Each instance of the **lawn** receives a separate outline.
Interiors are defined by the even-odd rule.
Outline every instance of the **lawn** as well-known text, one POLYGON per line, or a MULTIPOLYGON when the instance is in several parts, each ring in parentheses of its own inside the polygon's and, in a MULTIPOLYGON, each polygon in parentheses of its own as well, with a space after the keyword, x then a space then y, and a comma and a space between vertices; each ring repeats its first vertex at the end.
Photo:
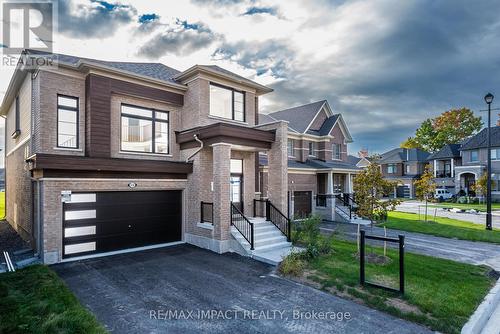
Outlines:
POLYGON ((394 212, 389 212, 387 221, 378 226, 385 226, 388 228, 434 235, 436 236, 466 240, 488 242, 500 244, 500 230, 496 229, 489 231, 485 230, 485 226, 464 221, 443 217, 437 217, 435 218, 431 215, 427 216, 430 221, 427 222, 419 220, 419 215, 412 213, 394 212))
MULTIPOLYGON (((496 281, 488 267, 464 264, 447 260, 409 253, 405 254, 405 271, 406 293, 402 297, 397 293, 374 288, 362 288, 359 284, 359 261, 356 255, 356 243, 339 240, 333 240, 333 254, 320 256, 308 261, 304 273, 299 280, 308 282, 313 285, 328 292, 363 303, 371 307, 429 327, 434 330, 446 333, 460 333, 463 326, 496 281)), ((393 250, 388 250, 387 256, 392 260, 388 264, 378 265, 366 263, 367 280, 397 287, 398 277, 398 253, 393 250)), ((368 252, 382 254, 382 250, 377 247, 367 247, 368 252)))
POLYGON ((0 192, 0 219, 3 219, 5 216, 5 192, 0 192))
MULTIPOLYGON (((486 212, 486 204, 480 204, 476 203, 474 204, 470 204, 450 203, 444 202, 442 203, 438 203, 429 205, 429 207, 450 208, 458 208, 462 209, 467 210, 473 209, 479 211, 486 212)), ((500 203, 492 203, 492 210, 500 210, 500 203)))
POLYGON ((35 265, 17 271, 13 273, 5 273, 0 275, 0 333, 107 333, 90 312, 83 307, 58 276, 46 266, 40 265, 35 265))

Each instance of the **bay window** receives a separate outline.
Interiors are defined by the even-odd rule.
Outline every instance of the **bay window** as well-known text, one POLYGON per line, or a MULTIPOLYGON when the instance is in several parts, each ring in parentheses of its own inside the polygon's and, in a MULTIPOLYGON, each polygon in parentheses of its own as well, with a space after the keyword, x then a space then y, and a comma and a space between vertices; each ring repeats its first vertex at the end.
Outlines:
POLYGON ((244 92, 239 91, 226 87, 210 83, 210 115, 223 118, 239 121, 245 121, 245 96, 244 92))
POLYGON ((316 152, 315 146, 315 142, 309 142, 308 146, 309 148, 309 156, 316 156, 315 150, 316 152))
POLYGON ((169 154, 169 112, 122 104, 121 109, 121 150, 125 151, 146 153, 169 154))
POLYGON ((335 160, 341 160, 341 144, 335 143, 333 144, 332 145, 332 159, 335 160))
POLYGON ((287 148, 288 154, 289 157, 293 157, 295 156, 294 153, 294 140, 292 139, 288 139, 288 144, 287 148))
POLYGON ((79 113, 78 102, 78 98, 60 95, 57 95, 57 147, 78 149, 78 117, 79 113))

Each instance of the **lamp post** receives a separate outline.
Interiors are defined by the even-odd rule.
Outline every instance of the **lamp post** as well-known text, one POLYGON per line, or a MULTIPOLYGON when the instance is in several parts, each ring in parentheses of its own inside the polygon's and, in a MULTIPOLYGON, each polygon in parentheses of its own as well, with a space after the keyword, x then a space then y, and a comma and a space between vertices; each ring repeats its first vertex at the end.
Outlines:
POLYGON ((491 203, 492 202, 491 195, 491 140, 490 136, 491 118, 491 104, 494 98, 494 96, 489 92, 484 98, 484 99, 488 106, 488 116, 487 139, 487 181, 487 203, 486 226, 486 230, 492 230, 492 226, 491 203))

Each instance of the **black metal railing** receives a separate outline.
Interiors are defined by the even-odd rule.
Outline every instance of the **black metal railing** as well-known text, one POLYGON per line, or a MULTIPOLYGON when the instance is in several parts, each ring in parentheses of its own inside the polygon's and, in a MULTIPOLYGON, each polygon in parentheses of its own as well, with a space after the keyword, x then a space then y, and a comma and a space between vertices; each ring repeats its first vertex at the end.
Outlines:
POLYGON ((253 202, 253 217, 266 217, 266 204, 267 200, 265 199, 254 199, 253 202))
POLYGON ((202 223, 208 223, 213 224, 214 221, 213 216, 213 203, 201 201, 200 211, 200 219, 202 223))
POLYGON ((436 177, 439 178, 447 178, 451 177, 451 172, 447 172, 441 171, 438 170, 436 173, 436 177))
POLYGON ((316 197, 316 206, 319 207, 326 207, 327 205, 327 201, 328 195, 324 194, 317 194, 316 197))
POLYGON ((254 251, 254 224, 248 220, 240 210, 231 202, 231 225, 234 226, 250 245, 250 249, 254 251))
POLYGON ((275 206, 268 200, 266 202, 266 220, 272 223, 287 237, 287 241, 290 242, 291 240, 291 222, 289 218, 285 215, 275 206))
POLYGON ((350 203, 349 197, 343 196, 346 194, 337 194, 339 195, 335 195, 335 198, 341 202, 342 206, 337 205, 334 207, 348 216, 349 216, 349 219, 352 219, 352 213, 353 209, 351 204, 350 203))

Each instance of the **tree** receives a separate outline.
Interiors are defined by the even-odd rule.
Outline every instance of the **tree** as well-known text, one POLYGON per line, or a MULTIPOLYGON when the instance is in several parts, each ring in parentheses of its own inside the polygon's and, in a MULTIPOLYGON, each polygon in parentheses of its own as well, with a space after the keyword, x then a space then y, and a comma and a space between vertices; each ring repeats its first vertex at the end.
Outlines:
POLYGON ((387 211, 396 209, 394 208, 401 202, 396 199, 381 200, 384 196, 392 192, 396 186, 396 182, 392 182, 384 179, 382 174, 380 165, 377 162, 377 157, 372 157, 369 159, 373 162, 354 178, 354 185, 355 199, 358 206, 358 213, 360 216, 369 218, 372 223, 376 218, 387 217, 387 211))
POLYGON ((436 189, 436 185, 433 174, 430 169, 430 165, 426 165, 424 173, 421 175, 420 179, 414 182, 416 197, 420 200, 425 202, 425 220, 427 223, 428 201, 433 198, 436 189))
MULTIPOLYGON (((486 196, 487 188, 487 173, 484 173, 475 183, 472 188, 477 193, 481 194, 481 196, 486 196)), ((491 180, 491 185, 492 189, 496 188, 496 184, 495 180, 491 180)))
POLYGON ((434 152, 449 144, 457 143, 479 131, 482 127, 482 122, 480 117, 475 117, 472 111, 467 108, 461 108, 459 109, 452 109, 443 113, 435 118, 425 120, 417 130, 414 137, 410 137, 401 144, 401 147, 410 148, 420 148, 430 152, 434 152))

